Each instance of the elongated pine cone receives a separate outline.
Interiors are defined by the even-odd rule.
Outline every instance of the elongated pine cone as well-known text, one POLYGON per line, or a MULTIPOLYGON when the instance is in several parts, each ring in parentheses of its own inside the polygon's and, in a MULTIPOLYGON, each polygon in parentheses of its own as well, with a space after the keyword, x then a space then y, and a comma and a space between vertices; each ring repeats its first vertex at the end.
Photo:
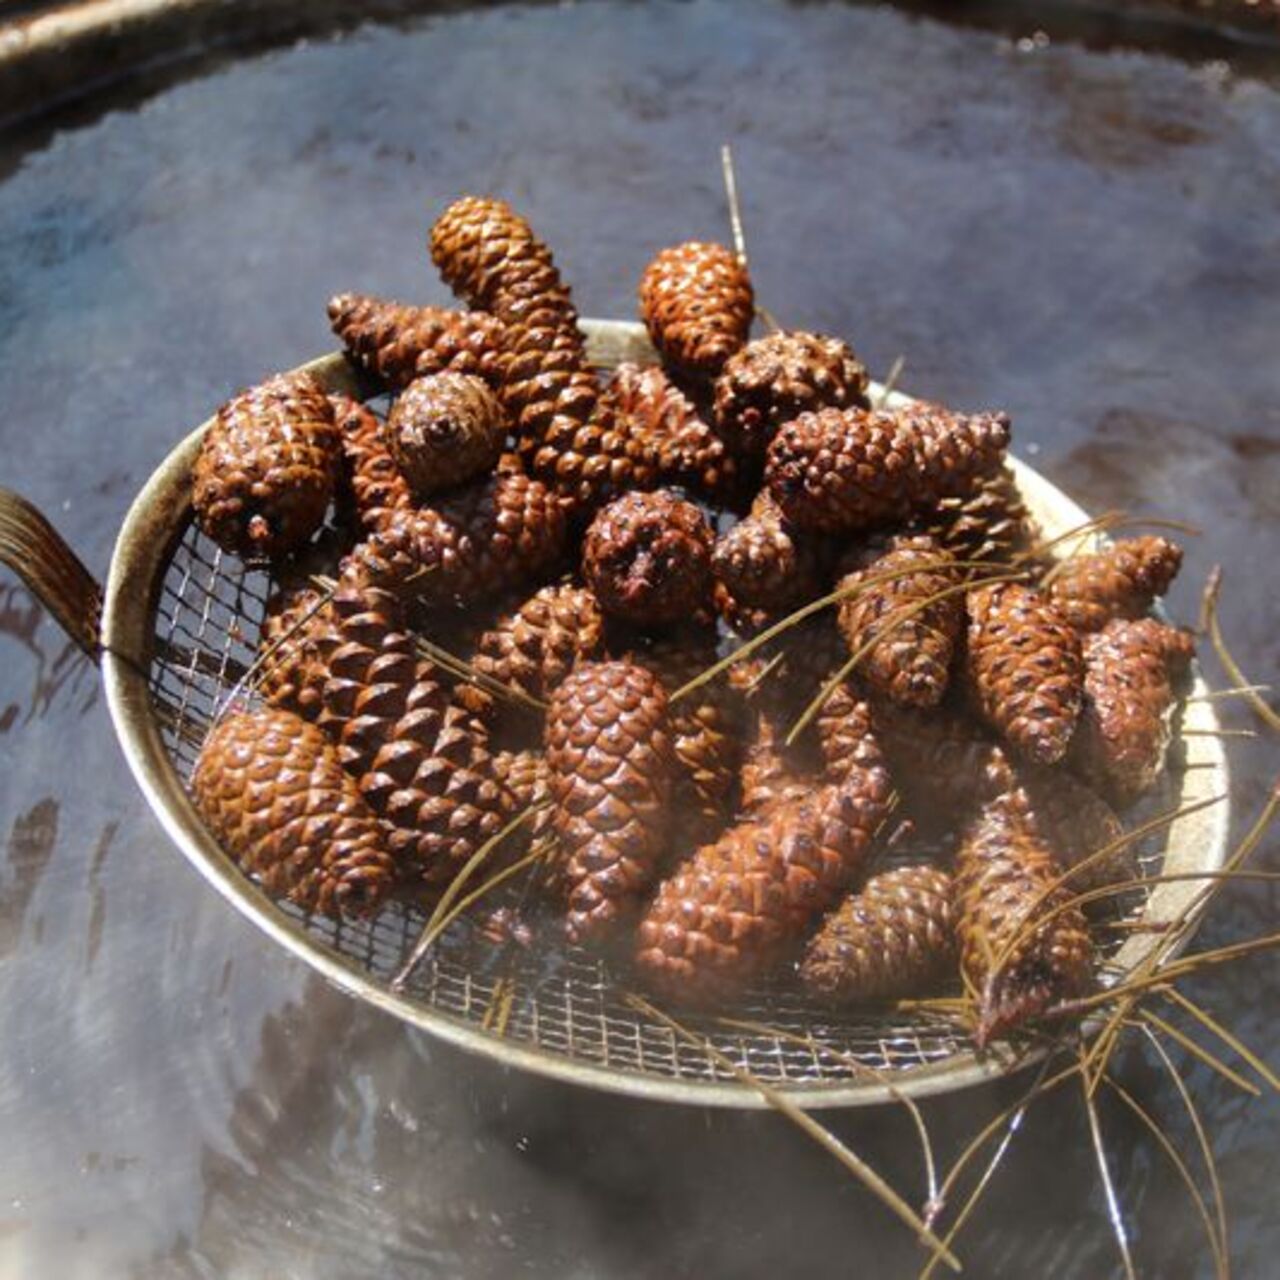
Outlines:
POLYGON ((866 405, 867 372, 850 347, 842 340, 801 331, 782 331, 752 341, 727 362, 715 388, 715 414, 717 431, 735 453, 748 458, 760 458, 781 425, 805 413, 825 408, 841 409, 866 405))
POLYGON ((193 504, 201 529, 225 550, 239 554, 275 557, 299 547, 319 529, 334 493, 340 458, 340 438, 330 403, 320 385, 307 373, 286 373, 243 392, 223 405, 204 437, 193 470, 193 504))
POLYGON ((350 360, 358 367, 396 389, 402 389, 417 378, 448 371, 477 375, 496 388, 502 383, 505 369, 505 334, 502 326, 493 316, 477 311, 466 313, 435 307, 412 306, 367 295, 348 293, 335 296, 327 306, 333 332, 343 344, 350 360))
POLYGON ((679 485, 712 499, 722 501, 735 497, 739 484, 738 465, 722 440, 701 417, 694 403, 658 366, 641 366, 627 361, 616 368, 604 394, 630 433, 649 442, 658 483, 679 485))
POLYGON ((802 938, 812 923, 833 905, 861 870, 887 812, 891 788, 886 770, 878 766, 852 769, 843 780, 773 806, 760 817, 730 828, 719 840, 699 849, 662 883, 639 928, 636 964, 643 979, 665 996, 678 1002, 698 1002, 731 994, 778 963, 802 938))
MULTIPOLYGON (((977 479, 970 493, 940 499, 935 507, 919 512, 912 527, 933 538, 959 560, 999 564, 1008 563, 1015 555, 1030 550, 1037 536, 1037 529, 1018 488, 1012 468, 1007 464, 977 479)), ((982 571, 976 567, 963 570, 967 576, 975 576, 982 571)))
POLYGON ((1084 993, 1092 982, 1092 946, 1083 915, 1076 907, 1063 905, 1070 889, 1050 889, 1061 873, 1046 845, 1008 805, 997 801, 987 806, 965 835, 955 859, 956 925, 964 976, 976 999, 978 1020, 976 1039, 980 1046, 1005 1035, 1058 1002, 1084 993))
POLYGON ((494 777, 488 754, 468 712, 453 704, 434 667, 417 658, 413 640, 404 628, 401 606, 391 593, 364 584, 358 572, 348 569, 333 596, 334 646, 326 656, 329 675, 324 688, 321 725, 337 745, 339 758, 372 808, 392 827, 386 840, 406 882, 435 882, 449 878, 482 844, 500 831, 510 814, 511 798, 494 777))
POLYGON ((765 479, 783 514, 799 528, 836 533, 854 532, 871 526, 904 521, 915 509, 935 506, 942 498, 970 492, 977 480, 1002 466, 1009 437, 1009 420, 1004 414, 958 415, 934 406, 915 404, 899 410, 828 409, 803 414, 782 426, 768 449, 765 479))
POLYGON ((383 844, 381 827, 319 729, 280 707, 232 711, 214 726, 196 762, 191 785, 196 807, 213 834, 245 871, 258 877, 269 896, 288 899, 305 910, 337 918, 367 916, 376 911, 396 883, 396 866, 383 844))
POLYGON ((1079 636, 1054 603, 1037 590, 1018 583, 1001 583, 970 590, 965 600, 968 614, 967 659, 970 688, 982 716, 1020 755, 1036 764, 1052 764, 1063 758, 1075 729, 1083 696, 1084 669, 1079 636))
POLYGON ((624 494, 598 513, 587 531, 583 548, 582 574, 606 613, 640 627, 658 627, 692 618, 705 604, 709 595, 712 531, 700 509, 669 491, 624 494))
POLYGON ((340 435, 350 499, 360 524, 369 533, 379 528, 391 512, 412 509, 415 505, 412 492, 383 439, 383 424, 375 414, 359 401, 347 396, 331 395, 330 400, 340 435))
POLYGON ((434 506, 396 513, 352 553, 349 561, 359 563, 365 580, 393 591, 407 601, 426 606, 456 605, 465 608, 509 590, 524 588, 551 574, 562 560, 567 538, 566 520, 560 504, 543 484, 519 473, 504 473, 447 494, 434 506))
POLYGON ((754 501, 749 514, 717 538, 712 557, 713 572, 736 602, 747 607, 781 611, 818 596, 822 583, 822 558, 815 543, 792 528, 782 515, 769 492, 764 490, 754 501))
POLYGON ((840 580, 840 589, 859 589, 841 601, 837 617, 850 655, 863 654, 858 669, 870 689, 895 703, 919 707, 937 706, 946 690, 953 658, 964 627, 964 603, 960 576, 949 553, 928 537, 898 538, 881 554, 870 553, 862 559, 862 567, 840 580))
POLYGON ((754 315, 754 294, 748 270, 732 251, 716 243, 688 242, 661 250, 646 267, 639 285, 640 313, 655 347, 677 370, 695 377, 711 378, 717 375, 728 358, 745 344, 754 315))
POLYGON ((1152 536, 1121 540, 1097 553, 1071 556, 1061 564, 1048 588, 1048 593, 1071 623, 1083 632, 1099 631, 1112 619, 1138 619, 1147 612, 1157 597, 1165 594, 1181 566, 1182 549, 1165 538, 1152 536))
POLYGON ((323 708, 323 688, 329 673, 324 654, 331 642, 334 617, 332 607, 317 588, 307 585, 278 591, 268 600, 258 650, 260 692, 272 705, 292 711, 310 721, 317 720, 323 708))
POLYGON ((1172 735, 1172 720, 1177 700, 1173 676, 1189 662, 1195 648, 1191 634, 1151 619, 1116 620, 1084 640, 1084 706, 1072 760, 1087 778, 1117 804, 1126 805, 1153 786, 1164 766, 1172 735))
MULTIPOLYGON (((521 830, 522 843, 529 846, 550 839, 552 830, 551 787, 551 770, 541 749, 526 748, 521 750, 496 752, 492 758, 492 769, 494 777, 510 796, 513 816, 534 805, 545 806, 530 820, 526 822, 521 830)), ((559 868, 549 868, 545 878, 554 882, 558 876, 559 868)))
POLYGON ((808 945, 798 971, 803 988, 828 1002, 847 1004, 896 999, 925 994, 955 969, 956 951, 951 875, 928 865, 908 865, 889 869, 871 877, 860 891, 847 897, 825 920, 808 945))
POLYGON ((818 735, 826 778, 830 782, 840 782, 854 768, 869 768, 882 763, 887 756, 879 734, 879 720, 873 712, 871 704, 860 696, 848 682, 842 682, 835 687, 822 705, 817 718, 818 735))
POLYGON ((673 766, 666 694, 656 677, 645 668, 622 660, 581 664, 552 694, 545 723, 545 755, 551 772, 552 826, 561 848, 567 897, 566 933, 573 942, 601 943, 634 913, 654 878, 666 844, 670 821, 669 804, 673 766))

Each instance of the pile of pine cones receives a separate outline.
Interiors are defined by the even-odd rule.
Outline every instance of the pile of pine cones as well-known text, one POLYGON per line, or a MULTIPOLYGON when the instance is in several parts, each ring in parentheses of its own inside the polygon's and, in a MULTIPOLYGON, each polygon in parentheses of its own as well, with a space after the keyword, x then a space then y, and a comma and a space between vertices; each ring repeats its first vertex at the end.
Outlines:
POLYGON ((454 311, 344 294, 329 303, 331 324, 356 369, 395 398, 384 417, 298 373, 278 376, 223 406, 195 464, 194 506, 202 529, 226 550, 270 562, 278 584, 262 634, 260 704, 233 707, 212 729, 193 774, 193 794, 212 831, 268 892, 329 916, 369 915, 392 896, 430 896, 527 808, 532 817, 491 855, 509 861, 541 847, 545 910, 571 943, 624 955, 635 979, 672 1001, 728 1005, 747 983, 776 976, 833 1003, 882 1001, 935 991, 958 974, 975 1001, 978 1041, 1003 1034, 1090 987, 1095 969, 1089 921, 1072 896, 1131 878, 1135 867, 1117 811, 1151 788, 1164 768, 1178 686, 1193 654, 1189 634, 1146 616, 1179 568, 1179 548, 1159 537, 1134 538, 1054 565, 1042 558, 1006 458, 1011 424, 1003 414, 959 414, 932 404, 872 407, 865 368, 843 340, 786 330, 750 340, 754 292, 743 261, 717 244, 688 243, 658 252, 639 282, 640 310, 662 365, 622 365, 605 380, 590 363, 568 288, 531 227, 502 201, 465 197, 448 208, 430 230, 430 256, 467 309, 454 311), (700 683, 715 661, 827 592, 839 596, 700 683))

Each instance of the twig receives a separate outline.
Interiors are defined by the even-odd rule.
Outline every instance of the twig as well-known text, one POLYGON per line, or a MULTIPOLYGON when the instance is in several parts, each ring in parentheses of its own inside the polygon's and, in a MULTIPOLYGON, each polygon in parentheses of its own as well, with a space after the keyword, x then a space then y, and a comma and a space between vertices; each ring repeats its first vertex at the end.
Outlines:
POLYGON ((744 269, 748 266, 748 256, 745 236, 743 228, 735 170, 731 146, 726 142, 721 148, 721 162, 723 179, 728 206, 735 252, 739 262, 744 269))
POLYGON ((904 354, 899 354, 892 363, 875 406, 878 411, 885 408, 897 385, 906 364, 906 358, 904 354))

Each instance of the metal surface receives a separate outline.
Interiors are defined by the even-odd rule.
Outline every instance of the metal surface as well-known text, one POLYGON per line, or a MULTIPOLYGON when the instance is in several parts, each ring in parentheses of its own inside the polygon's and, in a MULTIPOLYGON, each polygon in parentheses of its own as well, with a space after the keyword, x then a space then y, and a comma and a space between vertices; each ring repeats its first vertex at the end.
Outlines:
MULTIPOLYGON (((797 995, 764 988, 749 992, 732 1013, 771 1028, 756 1034, 727 1029, 712 1016, 682 1017, 703 1044, 692 1044, 627 1003, 628 976, 579 948, 498 951, 462 920, 447 932, 401 992, 390 985, 427 920, 417 908, 394 903, 368 923, 335 923, 268 900, 209 836, 184 791, 203 738, 230 691, 252 662, 262 614, 273 585, 268 573, 225 555, 191 523, 190 474, 206 422, 173 451, 142 489, 123 525, 108 580, 103 622, 103 670, 110 709, 133 775, 172 838, 212 885, 268 935, 345 990, 417 1026, 503 1063, 588 1086, 676 1102, 765 1107, 766 1098, 735 1075, 729 1064, 788 1091, 806 1106, 849 1106, 891 1102, 896 1094, 928 1095, 972 1085, 1037 1059, 998 1050, 976 1057, 963 1035, 946 1019, 859 1010, 834 1012, 797 995)), ((1218 868, 1225 856, 1228 815, 1225 804, 1182 818, 1141 854, 1146 871, 1197 872, 1218 868)), ((1226 792, 1225 760, 1216 737, 1184 738, 1186 768, 1171 787, 1179 805, 1226 792)), ((586 320, 589 351, 598 367, 656 359, 640 324, 586 320)), ((1081 508, 1026 466, 1017 464, 1018 483, 1047 536, 1057 536, 1088 522, 1081 508)), ((1128 912, 1150 924, 1177 922, 1202 886, 1194 881, 1161 885, 1128 912)), ((346 360, 336 354, 305 366, 330 390, 356 391, 346 360)), ((1155 932, 1134 935, 1112 959, 1114 972, 1127 972, 1157 943, 1155 932)), ((1187 726, 1203 731, 1217 727, 1211 703, 1197 701, 1186 709, 1187 726)))

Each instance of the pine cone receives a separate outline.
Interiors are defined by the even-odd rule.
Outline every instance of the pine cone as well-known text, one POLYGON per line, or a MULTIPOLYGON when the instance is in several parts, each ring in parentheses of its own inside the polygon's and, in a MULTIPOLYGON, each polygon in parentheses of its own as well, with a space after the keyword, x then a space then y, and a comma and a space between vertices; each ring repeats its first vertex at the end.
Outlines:
POLYGON ((650 442, 657 483, 680 485, 715 501, 728 501, 736 496, 740 478, 736 462, 721 439, 703 420, 692 400, 657 366, 642 367, 629 362, 618 365, 604 393, 607 400, 630 433, 650 442))
POLYGON ((378 529, 391 512, 412 509, 416 505, 408 484, 383 440, 383 427, 376 415, 363 404, 347 396, 331 395, 330 400, 341 436, 341 446, 346 465, 351 500, 360 523, 368 533, 378 529))
POLYGON ((741 811, 746 818, 759 818, 780 804, 797 800, 812 794, 817 786, 810 776, 802 749, 785 745, 786 725, 781 711, 766 700, 756 702, 750 709, 748 733, 740 773, 741 811))
POLYGON ((323 389, 308 374, 280 374, 224 403, 203 439, 193 471, 193 504, 201 529, 223 549, 234 553, 273 557, 291 551, 310 538, 321 525, 334 492, 340 449, 340 436, 323 389))
POLYGON ((861 568, 840 580, 839 589, 861 588, 841 601, 838 622, 851 656, 863 653, 858 669, 872 691, 899 704, 920 707, 937 706, 946 690, 952 662, 964 625, 964 600, 957 588, 961 580, 949 554, 927 537, 894 539, 888 551, 863 555, 861 568))
POLYGON ((1084 632, 1099 631, 1112 619, 1137 619, 1146 613, 1156 598, 1165 594, 1181 565, 1182 551, 1176 544, 1162 537, 1140 537, 1120 541, 1095 554, 1073 556, 1062 562, 1047 590, 1072 625, 1084 632))
POLYGON ((606 613, 641 627, 659 627, 693 617, 704 604, 710 582, 711 530, 699 508, 666 490, 653 493, 628 493, 600 511, 585 534, 582 573, 606 613))
POLYGON ((1013 582, 972 589, 965 598, 968 615, 967 672, 976 703, 982 715, 1016 751, 1037 764, 1053 764, 1065 755, 1082 705, 1084 671, 1079 637, 1053 602, 1034 589, 1013 582))
POLYGON ((357 570, 347 569, 333 598, 334 644, 326 656, 329 677, 324 686, 321 725, 337 745, 340 762, 354 776, 367 803, 393 827, 387 841, 406 881, 430 883, 446 879, 504 825, 511 811, 511 798, 493 777, 490 759, 468 713, 453 703, 431 664, 418 660, 395 596, 365 584, 357 570))
POLYGON ((662 883, 640 926, 636 964, 643 978, 667 997, 683 1003, 725 997, 778 963, 821 914, 829 909, 862 868, 887 809, 891 786, 884 768, 853 769, 840 784, 829 785, 772 807, 762 817, 731 828, 715 843, 701 847, 662 883))
POLYGON ((1012 1031, 1060 1001, 1085 993, 1092 981, 1092 947, 1083 916, 1077 908, 1062 906, 1070 890, 1049 888, 1061 874, 1047 848, 1009 806, 998 801, 988 806, 968 831, 956 855, 955 876, 956 925, 964 976, 976 999, 978 1019, 976 1037, 979 1047, 1012 1031))
POLYGON ((1150 788, 1163 770, 1172 734, 1171 722, 1176 703, 1173 674, 1188 662, 1194 643, 1189 634, 1151 619, 1113 621, 1084 640, 1084 705, 1072 759, 1084 776, 1119 805, 1126 805, 1150 788))
POLYGON ((268 600, 258 650, 258 661, 262 664, 259 677, 259 690, 272 705, 292 711, 310 721, 318 719, 323 705, 323 687, 328 675, 324 652, 331 639, 334 619, 332 608, 320 591, 309 585, 279 590, 268 600))
POLYGON ((917 404, 893 412, 827 409, 805 414, 781 426, 768 451, 764 477, 781 511, 799 528, 838 533, 854 532, 874 525, 900 522, 918 508, 934 506, 944 497, 970 493, 977 480, 1002 466, 1010 427, 1005 415, 960 416, 935 407, 917 404))
POLYGON ((334 297, 327 306, 332 330, 343 344, 351 361, 359 368, 399 390, 418 378, 448 371, 477 375, 493 388, 501 385, 505 370, 505 331, 495 317, 479 312, 462 313, 441 308, 412 306, 364 295, 347 293, 334 297))
POLYGON ((484 382, 473 375, 444 373, 414 380, 396 400, 388 416, 385 431, 386 443, 399 469, 418 500, 440 490, 448 489, 495 468, 508 431, 503 408, 484 382))
MULTIPOLYGON (((536 805, 546 806, 522 827, 520 843, 525 847, 531 847, 550 840, 552 835, 551 770, 541 749, 524 749, 517 751, 496 752, 492 758, 492 769, 495 780, 510 795, 513 815, 536 805)), ((545 881, 557 885, 561 871, 557 860, 544 871, 545 881)))
POLYGON ((822 559, 817 545, 790 527, 768 492, 764 490, 754 501, 749 515, 717 538, 711 563, 716 577, 739 605, 781 612, 817 596, 822 584, 822 559))
POLYGON ((283 708, 232 711, 213 727, 197 761, 191 783, 195 805, 212 833, 245 871, 258 877, 269 896, 288 899, 307 911, 338 918, 372 915, 393 889, 396 866, 383 846, 381 828, 320 731, 283 708))
POLYGON ((661 250, 646 267, 639 286, 640 313, 655 347, 677 370, 694 377, 715 377, 727 359, 745 344, 754 315, 753 289, 746 266, 729 249, 714 243, 689 242, 661 250))
POLYGON ((804 988, 830 1003, 864 1003, 927 994, 936 983, 955 970, 956 948, 951 876, 946 872, 923 864, 895 867, 872 877, 858 893, 848 896, 825 920, 807 948, 798 972, 804 988))
MULTIPOLYGON (((941 498, 935 508, 918 513, 913 527, 936 541, 958 559, 1003 564, 1030 548, 1038 536, 1036 525, 1024 503, 1011 466, 1007 465, 975 480, 972 492, 959 496, 941 498)), ((965 569, 967 576, 976 576, 978 569, 965 569)))
POLYGON ((854 768, 869 768, 882 763, 888 752, 883 750, 879 732, 879 718, 874 715, 871 705, 860 697, 849 683, 843 682, 836 686, 821 707, 817 718, 818 734, 827 782, 840 782, 854 768))
POLYGON ((826 408, 866 407, 867 371, 845 341, 802 331, 773 333, 752 342, 727 361, 715 390, 715 414, 717 430, 733 452, 747 458, 761 458, 779 427, 804 413, 826 408))
POLYGON ((672 762, 665 691, 651 672, 634 664, 616 662, 584 663, 557 687, 550 700, 545 727, 545 753, 551 772, 554 829, 565 859, 564 876, 568 889, 567 934, 573 942, 598 942, 617 929, 636 907, 652 881, 667 839, 672 762))

